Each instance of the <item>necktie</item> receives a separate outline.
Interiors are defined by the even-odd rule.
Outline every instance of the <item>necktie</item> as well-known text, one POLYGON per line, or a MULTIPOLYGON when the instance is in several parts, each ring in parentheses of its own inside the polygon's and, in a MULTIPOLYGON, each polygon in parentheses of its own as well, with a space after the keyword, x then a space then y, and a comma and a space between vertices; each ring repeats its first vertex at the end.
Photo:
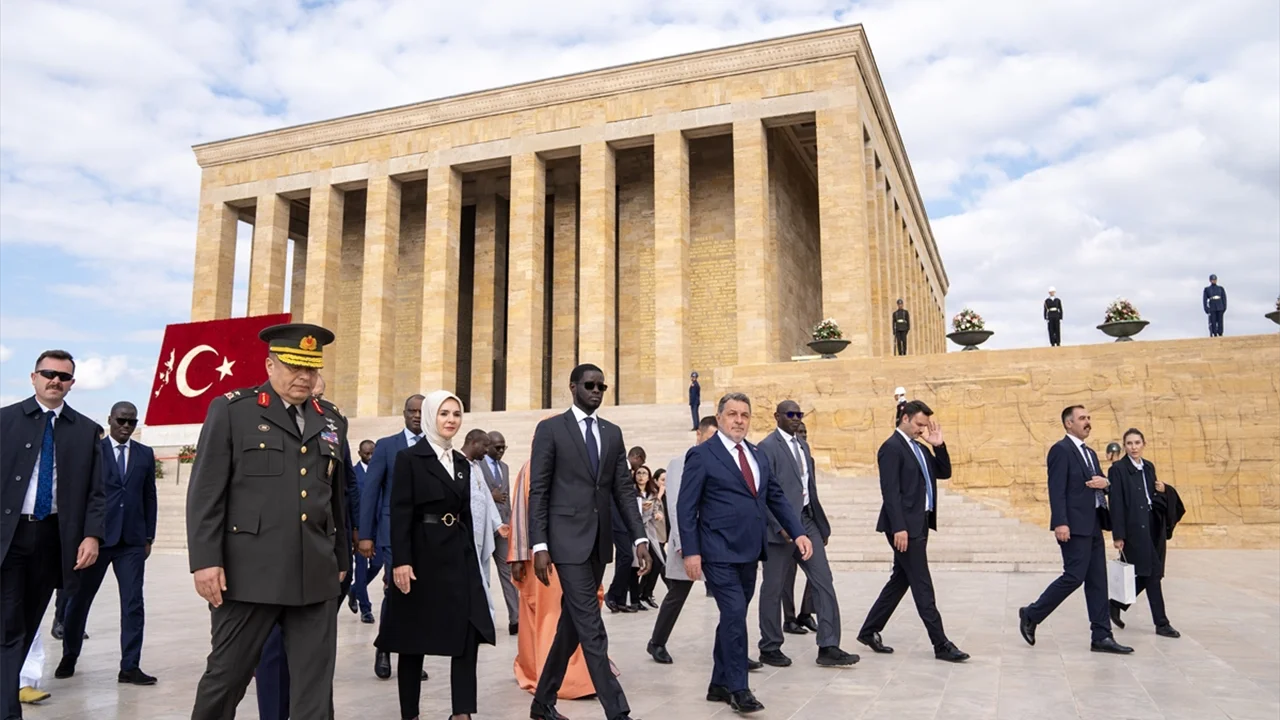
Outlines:
POLYGON ((298 429, 300 434, 303 430, 303 424, 300 416, 298 407, 293 405, 287 405, 287 413, 290 418, 298 429))
POLYGON ((593 417, 584 417, 585 429, 585 442, 588 460, 593 478, 598 478, 599 474, 599 450, 592 431, 593 417))
POLYGON ((797 466, 798 473, 802 483, 803 493, 803 498, 802 505, 807 506, 809 502, 809 494, 808 485, 805 478, 806 472, 806 465, 800 445, 799 437, 792 437, 793 453, 797 466))
POLYGON ((422 437, 418 435, 411 435, 408 440, 408 446, 414 446, 422 437))
POLYGON ((933 508, 933 498, 932 485, 927 463, 923 455, 923 453, 918 443, 914 441, 908 441, 915 454, 925 481, 926 489, 926 510, 930 512, 933 508))
POLYGON ((736 451, 737 450, 740 469, 750 492, 754 496, 758 495, 754 476, 741 443, 735 446, 736 451))
POLYGON ((122 483, 125 478, 127 466, 125 452, 126 445, 119 445, 117 448, 117 466, 122 483))
MULTIPOLYGON (((1090 479, 1098 473, 1093 463, 1090 454, 1086 446, 1081 445, 1081 451, 1083 455, 1086 468, 1090 475, 1090 479)), ((1103 490, 1095 490, 1095 507, 1101 507, 1105 504, 1103 490)))
POLYGON ((33 514, 37 520, 42 520, 50 514, 52 509, 54 464, 55 464, 54 425, 55 412, 47 411, 41 446, 41 451, 38 468, 38 474, 36 498, 33 510, 33 514))

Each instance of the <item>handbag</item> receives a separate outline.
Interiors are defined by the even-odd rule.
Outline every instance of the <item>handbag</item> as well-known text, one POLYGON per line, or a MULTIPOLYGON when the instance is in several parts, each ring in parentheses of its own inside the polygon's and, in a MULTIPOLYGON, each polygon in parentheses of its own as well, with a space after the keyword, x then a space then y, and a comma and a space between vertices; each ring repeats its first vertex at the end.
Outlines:
POLYGON ((1122 551, 1119 558, 1108 561, 1108 587, 1110 599, 1119 603, 1127 605, 1134 603, 1137 596, 1135 567, 1124 561, 1124 555, 1122 551))

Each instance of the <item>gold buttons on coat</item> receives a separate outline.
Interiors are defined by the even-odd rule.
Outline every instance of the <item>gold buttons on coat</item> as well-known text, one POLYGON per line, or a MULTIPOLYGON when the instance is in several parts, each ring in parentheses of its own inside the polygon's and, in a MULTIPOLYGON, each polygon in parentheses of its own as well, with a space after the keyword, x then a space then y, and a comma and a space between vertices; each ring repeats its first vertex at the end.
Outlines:
POLYGON ((266 447, 265 443, 260 443, 259 446, 260 449, 265 449, 266 447))
POLYGON ((234 532, 238 532, 238 526, 234 526, 233 524, 232 531, 234 532))
POLYGON ((307 516, 304 512, 301 516, 301 521, 305 522, 307 520, 307 516))
POLYGON ((302 468, 300 471, 300 473, 303 477, 304 476, 307 474, 307 470, 306 468, 302 468))
POLYGON ((307 496, 307 492, 306 490, 302 490, 300 494, 301 494, 301 497, 305 499, 307 496))
POLYGON ((300 451, 302 454, 306 454, 307 452, 307 448, 306 446, 302 446, 300 450, 300 451))

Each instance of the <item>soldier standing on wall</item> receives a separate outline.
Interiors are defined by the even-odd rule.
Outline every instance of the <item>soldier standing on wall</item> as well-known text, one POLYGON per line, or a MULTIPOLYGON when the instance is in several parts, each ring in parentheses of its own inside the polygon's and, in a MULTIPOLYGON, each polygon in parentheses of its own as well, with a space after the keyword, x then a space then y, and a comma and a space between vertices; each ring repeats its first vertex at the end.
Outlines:
POLYGON ((1050 345, 1055 347, 1060 346, 1061 341, 1060 334, 1060 325, 1063 318, 1063 308, 1061 299, 1057 298, 1055 288, 1051 286, 1047 289, 1049 297, 1044 300, 1044 306, 1043 315, 1048 327, 1048 332, 1050 345))
POLYGON ((904 307, 904 300, 900 298, 896 302, 897 308, 892 315, 892 330, 895 340, 895 355, 902 356, 907 355, 907 336, 910 329, 910 320, 909 313, 904 307))
POLYGON ((1224 315, 1227 309, 1227 295, 1225 289, 1218 284, 1216 274, 1211 274, 1209 278, 1210 284, 1204 288, 1202 295, 1204 310, 1208 317, 1209 331, 1210 337, 1220 337, 1224 334, 1223 325, 1224 315))

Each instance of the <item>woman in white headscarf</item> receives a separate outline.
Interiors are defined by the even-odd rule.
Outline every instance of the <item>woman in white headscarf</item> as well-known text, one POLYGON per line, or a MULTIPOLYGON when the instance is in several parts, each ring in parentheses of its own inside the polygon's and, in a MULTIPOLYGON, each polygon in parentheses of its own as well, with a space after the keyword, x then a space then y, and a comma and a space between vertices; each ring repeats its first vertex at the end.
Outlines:
POLYGON ((391 541, 395 590, 390 590, 389 605, 375 645, 380 650, 398 654, 398 684, 401 718, 418 718, 423 655, 451 656, 452 720, 469 720, 476 711, 476 664, 479 643, 495 643, 495 631, 472 532, 471 477, 467 458, 453 448, 453 440, 462 424, 462 402, 452 393, 442 390, 428 394, 422 404, 424 440, 402 451, 397 458, 391 496, 391 541))

